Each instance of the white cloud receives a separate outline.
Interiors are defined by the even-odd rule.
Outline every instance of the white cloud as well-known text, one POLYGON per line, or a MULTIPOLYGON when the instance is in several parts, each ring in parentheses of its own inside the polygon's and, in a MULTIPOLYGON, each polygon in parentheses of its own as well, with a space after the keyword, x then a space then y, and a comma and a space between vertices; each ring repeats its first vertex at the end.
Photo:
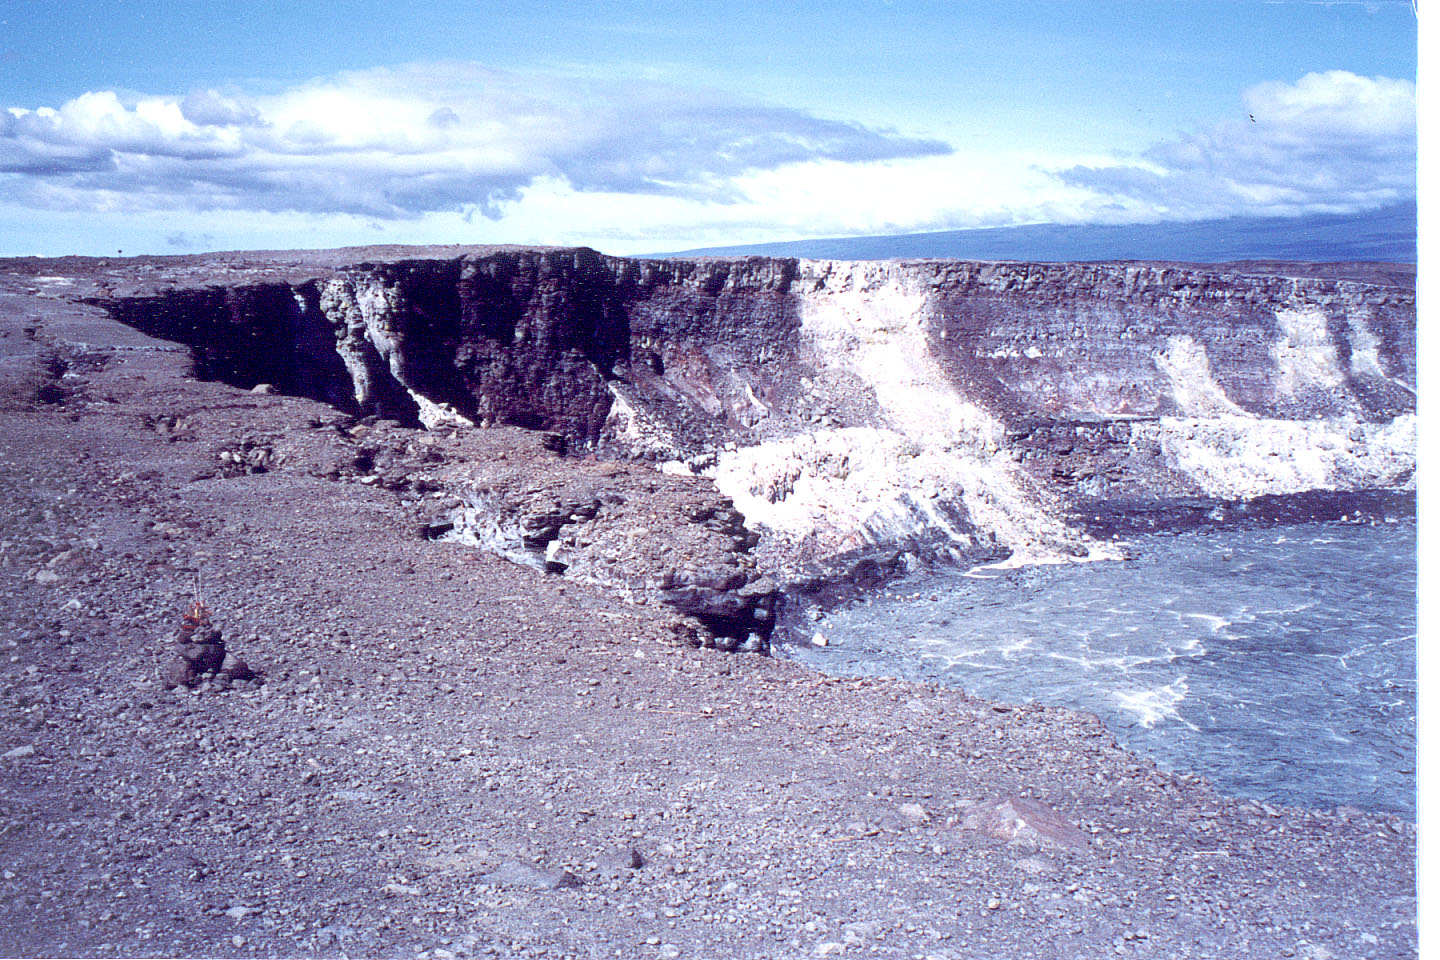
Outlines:
POLYGON ((89 93, 57 108, 0 110, 0 230, 15 252, 159 252, 213 245, 229 249, 374 243, 507 243, 588 245, 617 254, 816 237, 892 233, 1031 223, 1131 222, 1360 209, 1411 197, 1416 189, 1414 85, 1335 71, 1308 75, 1293 84, 1262 84, 1245 92, 1233 119, 1127 157, 991 147, 964 150, 793 110, 670 85, 495 71, 470 63, 437 63, 336 75, 267 97, 231 91, 127 99, 111 92, 89 93))
POLYGON ((123 99, 110 91, 90 92, 57 108, 12 108, 0 115, 0 198, 15 204, 53 209, 214 210, 293 211, 400 219, 447 211, 498 216, 526 187, 548 177, 578 190, 683 197, 712 202, 734 202, 742 197, 735 183, 746 175, 819 159, 847 163, 946 153, 948 145, 723 95, 648 83, 623 83, 497 71, 472 63, 446 62, 341 74, 268 97, 200 90, 184 96, 123 99))
POLYGON ((743 199, 730 204, 702 204, 678 197, 630 197, 609 193, 579 194, 562 182, 543 181, 526 190, 505 221, 516 235, 543 237, 546 243, 586 243, 615 251, 659 251, 812 237, 900 233, 1092 218, 1097 204, 1091 191, 1062 184, 1044 170, 1062 161, 1056 156, 1013 151, 958 151, 952 154, 862 164, 816 161, 748 174, 734 181, 743 199))
POLYGON ((1159 143, 1130 161, 1074 166, 1057 173, 1065 182, 1148 209, 1154 219, 1195 219, 1242 214, 1292 214, 1313 211, 1354 211, 1414 197, 1416 188, 1416 121, 1414 84, 1408 81, 1331 71, 1304 75, 1296 84, 1264 83, 1248 89, 1243 96, 1243 114, 1178 140, 1159 143))

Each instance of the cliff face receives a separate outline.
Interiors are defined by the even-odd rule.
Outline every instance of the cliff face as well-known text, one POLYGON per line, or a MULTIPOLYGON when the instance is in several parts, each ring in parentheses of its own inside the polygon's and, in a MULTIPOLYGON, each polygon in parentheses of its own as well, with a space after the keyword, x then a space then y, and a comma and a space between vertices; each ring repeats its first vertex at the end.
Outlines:
POLYGON ((197 375, 311 395, 348 410, 427 426, 509 424, 557 433, 571 449, 651 462, 669 474, 710 477, 758 532, 760 570, 789 581, 832 575, 857 561, 904 552, 982 558, 1102 554, 1108 549, 1085 532, 1097 512, 1124 503, 1142 511, 1183 497, 1241 501, 1264 496, 1414 486, 1415 304, 1413 287, 1158 264, 1042 264, 933 261, 860 263, 763 259, 642 261, 605 257, 588 250, 501 250, 449 258, 338 265, 313 275, 116 297, 106 303, 115 316, 147 332, 193 345, 197 375))

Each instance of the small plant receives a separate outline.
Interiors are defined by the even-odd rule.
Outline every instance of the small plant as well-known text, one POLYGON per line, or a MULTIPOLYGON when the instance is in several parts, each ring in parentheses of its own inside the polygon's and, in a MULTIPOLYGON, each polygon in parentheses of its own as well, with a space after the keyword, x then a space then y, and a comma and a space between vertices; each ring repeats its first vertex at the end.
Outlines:
POLYGON ((187 612, 182 615, 182 624, 180 628, 180 642, 190 642, 195 632, 201 628, 211 626, 211 616, 209 608, 197 597, 187 612))

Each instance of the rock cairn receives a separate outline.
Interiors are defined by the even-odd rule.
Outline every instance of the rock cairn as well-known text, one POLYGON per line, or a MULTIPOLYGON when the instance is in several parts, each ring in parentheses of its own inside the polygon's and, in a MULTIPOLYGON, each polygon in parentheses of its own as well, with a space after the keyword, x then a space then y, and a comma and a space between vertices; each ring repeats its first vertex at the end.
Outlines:
POLYGON ((166 688, 180 687, 193 688, 205 680, 214 680, 217 686, 227 687, 234 681, 253 680, 256 676, 246 663, 235 655, 226 651, 221 629, 212 622, 208 608, 198 600, 182 618, 182 623, 174 635, 174 649, 177 655, 167 669, 163 681, 166 688))

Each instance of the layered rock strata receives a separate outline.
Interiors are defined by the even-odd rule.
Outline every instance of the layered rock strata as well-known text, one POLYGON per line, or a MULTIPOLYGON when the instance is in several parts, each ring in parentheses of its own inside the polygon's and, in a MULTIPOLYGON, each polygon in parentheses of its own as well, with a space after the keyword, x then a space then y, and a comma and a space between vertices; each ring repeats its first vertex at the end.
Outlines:
MULTIPOLYGON (((1101 520, 1115 502, 1156 513, 1326 491, 1412 490, 1415 452, 1415 301, 1413 284, 1348 279, 1343 265, 1327 271, 1144 263, 1072 264, 621 259, 584 249, 459 250, 444 258, 349 260, 338 254, 308 275, 250 263, 242 281, 218 286, 120 291, 102 301, 116 317, 147 332, 192 345, 197 376, 315 396, 350 412, 435 428, 506 424, 550 432, 573 454, 646 461, 667 474, 710 479, 760 539, 734 538, 736 554, 753 560, 754 573, 692 577, 676 590, 724 595, 768 577, 784 582, 821 581, 872 565, 940 555, 968 561, 1112 555, 1101 520)), ((564 500, 517 520, 513 508, 473 495, 444 522, 479 543, 517 543, 555 568, 603 579, 618 576, 576 551, 594 503, 564 500)))

